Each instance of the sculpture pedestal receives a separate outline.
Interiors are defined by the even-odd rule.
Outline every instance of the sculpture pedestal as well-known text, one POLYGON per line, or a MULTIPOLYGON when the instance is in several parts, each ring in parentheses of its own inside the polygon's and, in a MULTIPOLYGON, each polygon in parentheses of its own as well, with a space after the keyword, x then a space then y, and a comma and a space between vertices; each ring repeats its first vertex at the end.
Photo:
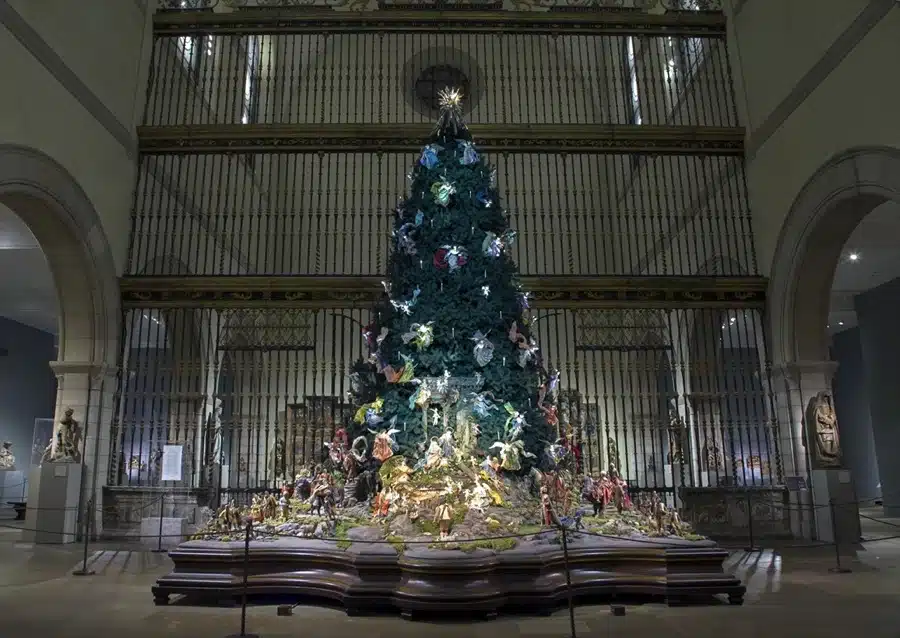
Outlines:
POLYGON ((76 541, 78 518, 78 511, 83 465, 74 463, 54 463, 46 462, 32 470, 29 479, 26 519, 23 541, 37 543, 71 543, 76 541))
POLYGON ((861 538, 861 532, 858 503, 850 471, 841 469, 820 469, 812 471, 812 488, 815 511, 816 536, 818 540, 830 543, 837 541, 839 546, 845 547, 858 545, 861 538), (834 504, 833 510, 828 504, 833 500, 834 504), (832 521, 832 510, 834 514, 834 521, 832 521))

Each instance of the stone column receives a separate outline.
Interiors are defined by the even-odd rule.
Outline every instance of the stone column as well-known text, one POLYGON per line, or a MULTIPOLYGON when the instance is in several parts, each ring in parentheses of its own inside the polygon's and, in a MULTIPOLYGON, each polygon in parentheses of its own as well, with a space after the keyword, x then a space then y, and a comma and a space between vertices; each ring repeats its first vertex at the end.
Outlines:
POLYGON ((92 507, 89 513, 92 535, 102 532, 103 489, 108 481, 111 446, 111 428, 114 412, 114 398, 116 387, 117 369, 104 363, 67 361, 49 362, 58 382, 55 421, 59 422, 67 408, 73 408, 73 417, 81 424, 83 438, 83 458, 84 470, 82 476, 81 501, 79 507, 79 534, 83 531, 85 522, 84 516, 87 505, 92 500, 92 507))
MULTIPOLYGON (((857 316, 865 379, 868 387, 869 409, 879 468, 884 511, 887 516, 900 516, 900 469, 894 458, 900 448, 900 355, 900 332, 897 327, 897 311, 900 307, 900 279, 896 279, 874 289, 857 295, 854 300, 857 316)), ((873 496, 862 493, 862 497, 873 496)))
POLYGON ((775 395, 778 427, 777 440, 783 472, 787 482, 792 483, 792 477, 804 480, 809 488, 804 491, 791 490, 789 502, 791 507, 791 527, 798 537, 812 538, 814 526, 812 504, 824 504, 828 502, 828 495, 818 495, 813 492, 810 471, 808 444, 805 427, 805 411, 808 404, 821 391, 831 393, 831 383, 838 364, 833 361, 803 361, 774 366, 772 372, 772 382, 775 395))

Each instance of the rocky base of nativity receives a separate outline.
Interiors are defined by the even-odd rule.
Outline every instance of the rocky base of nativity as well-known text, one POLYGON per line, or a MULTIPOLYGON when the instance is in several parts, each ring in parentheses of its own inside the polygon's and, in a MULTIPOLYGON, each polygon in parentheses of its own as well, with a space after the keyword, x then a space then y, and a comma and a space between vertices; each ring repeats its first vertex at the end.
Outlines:
POLYGON ((577 601, 615 595, 682 602, 725 594, 732 603, 742 603, 744 587, 721 569, 727 554, 713 542, 695 534, 653 493, 632 501, 614 466, 595 479, 579 474, 575 457, 560 448, 554 471, 505 471, 500 459, 489 457, 482 462, 459 453, 450 438, 435 442, 412 468, 404 456, 390 455, 390 445, 375 446, 372 457, 337 436, 327 463, 300 474, 277 494, 259 495, 249 507, 224 506, 201 532, 169 553, 175 570, 155 583, 153 593, 156 604, 166 604, 172 595, 219 600, 242 596, 246 568, 248 595, 289 595, 303 601, 336 603, 355 614, 395 610, 405 614, 466 611, 491 615, 507 609, 549 613, 572 595, 577 601))

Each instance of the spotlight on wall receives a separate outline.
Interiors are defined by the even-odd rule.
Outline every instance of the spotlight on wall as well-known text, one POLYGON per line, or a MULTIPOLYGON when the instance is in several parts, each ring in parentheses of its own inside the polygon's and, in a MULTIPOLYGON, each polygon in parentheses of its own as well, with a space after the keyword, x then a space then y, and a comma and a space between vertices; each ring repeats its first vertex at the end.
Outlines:
POLYGON ((860 257, 859 253, 853 252, 851 252, 848 256, 849 261, 853 262, 857 262, 860 258, 860 257))
POLYGON ((838 324, 839 326, 843 326, 844 324, 844 322, 843 321, 839 321, 838 324))

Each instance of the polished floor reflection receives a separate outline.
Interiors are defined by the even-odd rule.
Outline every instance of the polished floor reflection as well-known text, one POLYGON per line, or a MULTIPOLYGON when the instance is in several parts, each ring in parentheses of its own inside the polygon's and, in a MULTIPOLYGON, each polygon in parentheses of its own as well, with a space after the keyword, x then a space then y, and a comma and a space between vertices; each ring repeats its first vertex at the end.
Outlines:
MULTIPOLYGON (((752 553, 734 551, 727 566, 749 587, 745 606, 667 607, 663 605, 628 606, 625 617, 613 617, 606 606, 577 608, 575 627, 577 636, 719 637, 740 638, 763 635, 767 638, 820 638, 857 636, 895 638, 900 637, 900 538, 864 543, 857 555, 843 560, 853 572, 839 575, 828 570, 836 564, 833 549, 826 547, 789 546, 752 553)), ((70 574, 81 558, 80 547, 31 546, 18 541, 20 533, 10 521, 2 520, 0 530, 0 637, 9 638, 44 636, 82 637, 123 633, 129 638, 219 636, 234 634, 239 631, 239 609, 153 606, 148 587, 171 566, 166 556, 127 548, 97 545, 91 547, 87 559, 96 576, 80 578, 70 574)), ((355 638, 456 637, 463 633, 471 638, 569 636, 569 620, 565 611, 548 618, 503 618, 494 622, 469 625, 412 623, 395 618, 349 618, 339 611, 316 608, 298 608, 292 618, 277 617, 273 607, 255 607, 248 611, 248 631, 270 638, 293 636, 346 636, 355 638)), ((875 509, 862 512, 874 520, 863 519, 863 538, 880 539, 900 534, 900 521, 880 517, 875 509)))

